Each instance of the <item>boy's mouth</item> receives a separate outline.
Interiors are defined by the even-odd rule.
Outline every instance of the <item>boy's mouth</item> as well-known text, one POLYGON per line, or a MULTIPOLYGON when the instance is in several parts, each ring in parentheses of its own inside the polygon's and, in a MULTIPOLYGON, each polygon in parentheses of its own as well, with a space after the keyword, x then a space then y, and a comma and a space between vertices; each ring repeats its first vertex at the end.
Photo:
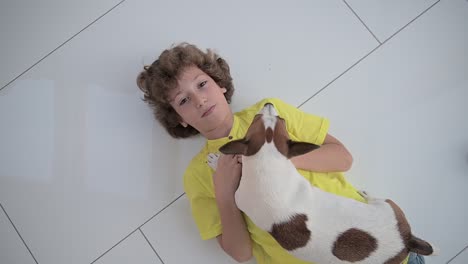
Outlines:
POLYGON ((211 114, 213 111, 216 105, 214 105, 210 107, 207 111, 203 113, 202 117, 205 117, 211 114))

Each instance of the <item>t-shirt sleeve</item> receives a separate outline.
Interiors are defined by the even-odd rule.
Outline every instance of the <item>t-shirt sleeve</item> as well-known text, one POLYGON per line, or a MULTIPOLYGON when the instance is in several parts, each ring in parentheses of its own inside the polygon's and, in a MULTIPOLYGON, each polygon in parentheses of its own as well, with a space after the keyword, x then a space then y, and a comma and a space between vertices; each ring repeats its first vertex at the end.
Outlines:
POLYGON ((206 183, 203 181, 207 176, 212 177, 212 171, 208 168, 206 169, 200 168, 206 165, 200 162, 192 161, 189 166, 188 166, 184 175, 184 188, 190 204, 192 216, 198 228, 200 235, 203 240, 214 238, 222 233, 222 227, 218 208, 212 188, 210 189, 211 182, 206 183), (209 175, 202 175, 207 174, 209 175))
POLYGON ((322 145, 328 132, 329 126, 329 120, 326 118, 311 114, 305 112, 298 108, 286 103, 279 99, 273 98, 269 100, 277 108, 279 116, 286 120, 286 124, 288 132, 298 140, 300 141, 312 143, 318 145, 322 145))

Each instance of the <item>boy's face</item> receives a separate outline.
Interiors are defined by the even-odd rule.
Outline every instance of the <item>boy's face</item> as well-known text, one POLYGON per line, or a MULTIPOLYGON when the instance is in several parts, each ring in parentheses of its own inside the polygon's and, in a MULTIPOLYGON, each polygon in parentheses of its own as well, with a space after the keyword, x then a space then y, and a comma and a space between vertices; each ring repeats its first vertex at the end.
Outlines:
POLYGON ((185 126, 190 125, 204 135, 209 134, 224 124, 232 114, 224 95, 227 90, 218 86, 216 82, 208 75, 195 66, 190 66, 185 69, 178 80, 178 84, 177 88, 169 92, 169 99, 172 106, 182 119, 181 124, 185 126))

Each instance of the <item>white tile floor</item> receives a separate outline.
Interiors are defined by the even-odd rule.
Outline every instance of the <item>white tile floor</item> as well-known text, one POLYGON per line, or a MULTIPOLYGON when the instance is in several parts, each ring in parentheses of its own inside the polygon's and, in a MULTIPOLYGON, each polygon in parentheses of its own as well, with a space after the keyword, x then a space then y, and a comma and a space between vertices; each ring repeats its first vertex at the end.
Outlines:
POLYGON ((191 217, 182 186, 182 174, 184 167, 203 142, 199 139, 175 141, 154 120, 135 84, 135 77, 144 64, 151 63, 160 52, 175 42, 188 41, 205 48, 215 48, 230 64, 236 88, 233 107, 236 112, 264 97, 279 97, 310 112, 331 118, 331 132, 347 145, 355 158, 354 166, 347 176, 352 183, 379 196, 390 197, 403 207, 416 233, 440 247, 440 256, 427 258, 428 263, 468 263, 467 251, 455 256, 468 245, 468 193, 468 124, 466 120, 468 91, 468 0, 418 1, 297 1, 293 4, 265 1, 239 1, 222 3, 212 0, 194 1, 115 0, 99 1, 10 1, 0 3, 1 68, 0 76, 0 263, 81 263, 234 263, 218 247, 215 241, 201 242, 191 217))

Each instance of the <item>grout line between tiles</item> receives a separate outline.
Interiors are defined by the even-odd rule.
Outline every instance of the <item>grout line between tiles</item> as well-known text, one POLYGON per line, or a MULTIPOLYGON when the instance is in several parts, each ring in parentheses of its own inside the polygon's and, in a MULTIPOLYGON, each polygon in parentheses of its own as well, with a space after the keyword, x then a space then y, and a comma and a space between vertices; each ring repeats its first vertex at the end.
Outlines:
POLYGON ((338 76, 331 81, 318 91, 302 103, 297 107, 299 108, 325 89, 335 81, 338 79, 350 70, 359 63, 366 58, 376 50, 384 44, 381 44, 376 47, 366 55, 360 59, 355 63, 338 76))
POLYGON ((448 261, 445 263, 448 264, 449 263, 462 253, 468 248, 468 245, 464 248, 453 257, 448 261))
POLYGON ((342 73, 331 81, 318 91, 303 102, 297 107, 299 108, 321 92, 342 76, 358 64, 383 45, 390 40, 400 32, 407 27, 413 22, 424 14, 438 3, 441 1, 439 0, 438 1, 434 3, 420 14, 404 26, 375 48, 348 68, 342 73))
POLYGON ((400 29, 392 35, 386 40, 381 44, 383 44, 392 38, 408 26, 424 14, 434 6, 440 2, 440 0, 439 0, 435 2, 432 5, 426 9, 420 14, 413 19, 400 29))
POLYGON ((366 28, 372 35, 377 41, 379 44, 383 44, 382 43, 375 35, 370 29, 358 15, 353 9, 346 1, 347 0, 343 0, 343 1, 354 14, 366 28))
POLYGON ((138 229, 146 240, 147 242, 150 246, 161 262, 162 263, 164 264, 164 262, 160 256, 156 251, 152 244, 151 243, 141 229, 140 227, 139 229, 138 229))
POLYGON ((118 245, 127 238, 138 230, 138 228, 137 228, 122 239, 109 249, 102 254, 92 262, 90 263, 92 264, 99 260, 102 257, 118 245))
POLYGON ((183 193, 178 197, 166 206, 159 211, 153 216, 151 217, 141 225, 137 228, 140 228, 150 221, 159 214, 175 202, 179 199, 184 195, 185 195, 185 192, 183 193))
POLYGON ((110 251, 114 248, 131 235, 138 230, 147 223, 171 205, 184 195, 185 195, 185 192, 178 197, 151 217, 149 219, 139 226, 129 234, 122 239, 109 249, 102 254, 92 262, 89 264, 93 264, 94 263, 110 251))
POLYGON ((7 217, 9 221, 22 241, 24 245, 27 249, 34 260, 36 264, 38 264, 38 262, 32 253, 30 249, 27 245, 23 238, 22 237, 11 219, 4 208, 0 202, 0 206, 3 211, 7 217))
POLYGON ((96 22, 114 9, 121 4, 127 0, 122 0, 102 15, 100 16, 92 22, 68 39, 56 48, 50 52, 38 61, 24 71, 12 80, 2 87, 1 86, 0 91, 2 90, 19 78, 27 72, 34 67, 53 53, 67 43, 96 22))

